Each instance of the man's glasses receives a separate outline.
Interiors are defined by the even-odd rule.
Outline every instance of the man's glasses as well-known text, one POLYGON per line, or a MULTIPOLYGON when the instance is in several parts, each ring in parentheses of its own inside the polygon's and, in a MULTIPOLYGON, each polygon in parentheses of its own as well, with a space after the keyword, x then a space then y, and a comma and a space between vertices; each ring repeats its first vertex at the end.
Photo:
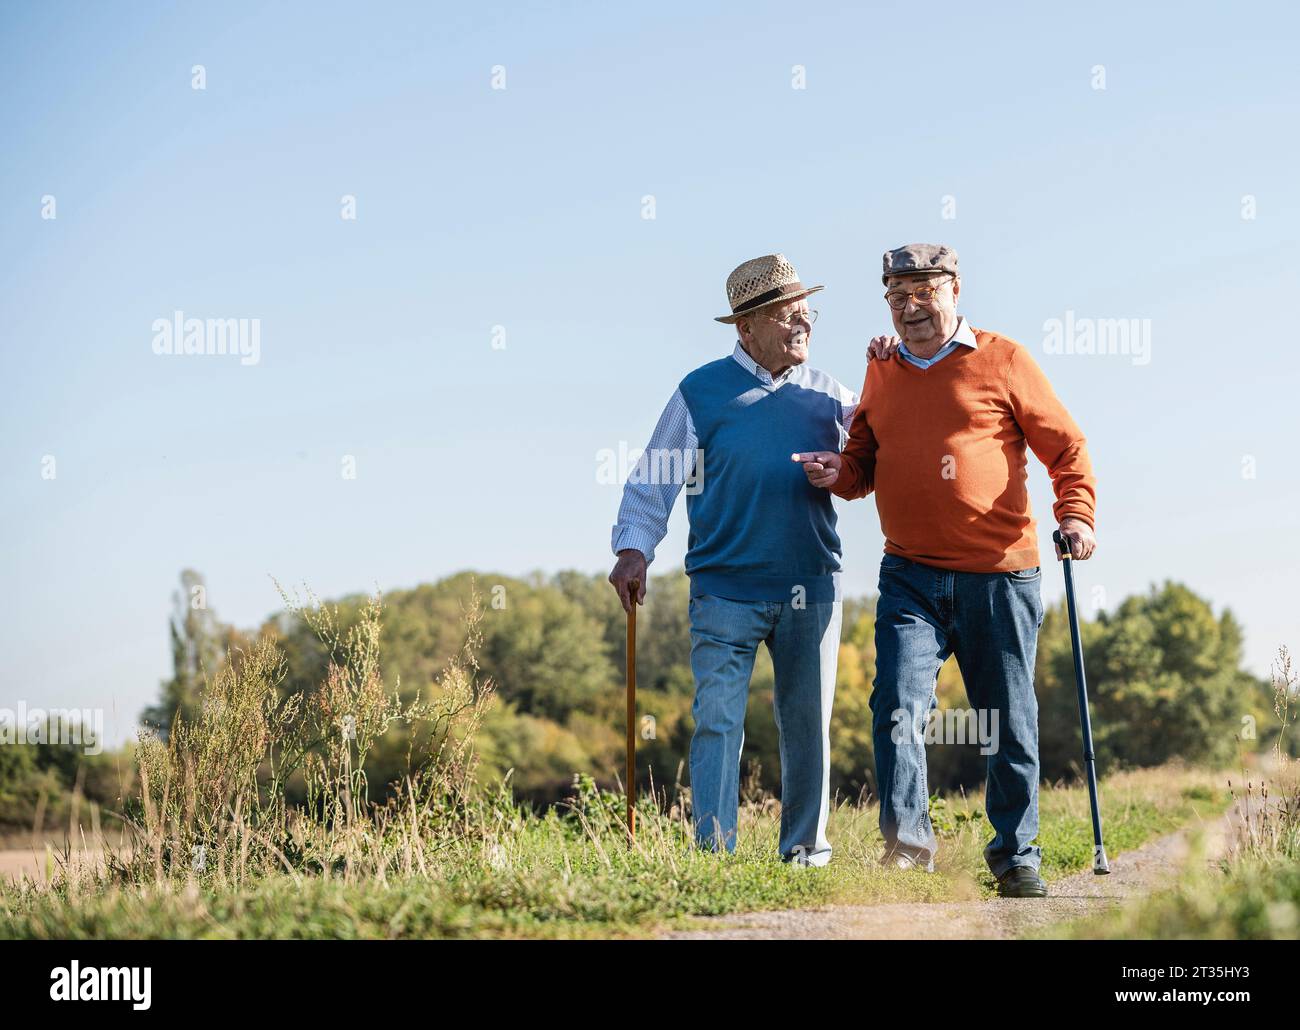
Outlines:
POLYGON ((804 312, 799 312, 793 313, 784 319, 776 319, 769 315, 765 316, 770 320, 787 328, 792 328, 796 321, 806 322, 811 327, 816 321, 818 317, 818 311, 814 310, 804 312))
POLYGON ((951 280, 946 279, 938 284, 927 284, 910 291, 906 290, 890 290, 884 294, 884 298, 893 310, 902 310, 908 302, 909 298, 914 299, 917 304, 929 304, 940 290, 951 280))

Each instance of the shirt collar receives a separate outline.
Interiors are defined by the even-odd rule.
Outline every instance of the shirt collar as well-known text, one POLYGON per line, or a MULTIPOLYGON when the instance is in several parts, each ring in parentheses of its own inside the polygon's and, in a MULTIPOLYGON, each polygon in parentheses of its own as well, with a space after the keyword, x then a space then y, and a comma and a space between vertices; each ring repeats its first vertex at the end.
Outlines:
POLYGON ((916 356, 907 348, 906 344, 900 342, 899 351, 903 358, 918 367, 926 369, 951 353, 960 345, 967 346, 972 349, 978 349, 977 340, 975 333, 960 315, 958 326, 951 338, 933 355, 927 359, 923 359, 916 356))
POLYGON ((746 352, 738 339, 733 352, 733 358, 744 368, 767 386, 778 386, 784 383, 790 376, 796 366, 791 366, 780 376, 774 378, 765 368, 760 365, 746 352))
POLYGON ((977 339, 974 331, 965 320, 963 316, 959 316, 958 326, 954 333, 944 345, 930 359, 921 359, 912 354, 905 344, 900 342, 900 350, 904 357, 923 368, 928 367, 956 349, 957 345, 964 345, 978 350, 977 339))
POLYGON ((966 345, 973 349, 977 349, 977 339, 974 331, 965 320, 964 316, 959 316, 959 321, 957 329, 949 342, 966 345))

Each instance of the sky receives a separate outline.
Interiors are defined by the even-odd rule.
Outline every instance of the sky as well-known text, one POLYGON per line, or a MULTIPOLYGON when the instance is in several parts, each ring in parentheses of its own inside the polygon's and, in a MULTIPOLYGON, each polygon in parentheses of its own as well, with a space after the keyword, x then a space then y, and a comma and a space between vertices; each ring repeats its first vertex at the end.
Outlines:
MULTIPOLYGON (((571 569, 607 573, 620 488, 599 475, 602 450, 640 449, 681 377, 732 349, 735 331, 721 324, 727 272, 757 254, 783 252, 820 292, 810 362, 858 390, 867 340, 891 328, 879 278, 881 252, 909 241, 946 242, 961 254, 963 315, 1028 347, 1085 433, 1098 479, 1098 555, 1077 571, 1088 613, 1173 578, 1243 622, 1249 668, 1264 676, 1279 645, 1300 645, 1295 600, 1298 516, 1295 306, 1300 277, 1298 12, 1289 4, 1086 5, 680 4, 676 5, 8 3, 0 7, 0 473, 3 477, 0 707, 103 707, 108 743, 125 740, 171 670, 166 620, 182 568, 201 571, 218 618, 248 628, 283 608, 271 577, 327 596, 411 587, 467 568, 510 575, 571 569), (258 320, 256 354, 157 354, 175 316, 258 320), (1053 319, 1079 344, 1089 321, 1124 320, 1141 346, 1105 355, 1052 344, 1053 319)), ((873 592, 883 540, 872 500, 838 503, 847 593, 873 592)), ((651 573, 680 567, 687 542, 683 497, 651 573)), ((1033 511, 1050 516, 1050 482, 1031 460, 1033 511)), ((1049 604, 1063 593, 1053 562, 1042 582, 1049 604)))

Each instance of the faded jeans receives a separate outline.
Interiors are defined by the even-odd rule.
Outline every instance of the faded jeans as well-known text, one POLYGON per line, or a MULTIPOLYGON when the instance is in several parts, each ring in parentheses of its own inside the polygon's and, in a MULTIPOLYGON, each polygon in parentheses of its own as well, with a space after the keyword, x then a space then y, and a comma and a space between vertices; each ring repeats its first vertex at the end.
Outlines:
POLYGON ((950 572, 886 553, 881 564, 875 630, 877 673, 871 703, 881 829, 888 853, 903 854, 932 869, 937 846, 929 816, 925 743, 922 733, 928 713, 936 704, 935 690, 939 668, 955 652, 971 706, 997 718, 998 746, 987 758, 986 810, 994 835, 983 854, 995 877, 1018 865, 1038 870, 1041 850, 1033 843, 1038 831, 1038 712, 1033 680, 1038 630, 1043 618, 1039 568, 1003 573, 950 572), (909 731, 895 733, 896 725, 909 731))
POLYGON ((740 765, 750 680, 758 645, 767 644, 774 668, 774 700, 781 764, 781 818, 779 848, 782 859, 820 867, 830 860, 831 848, 825 834, 829 805, 830 742, 829 734, 842 616, 842 602, 808 603, 800 608, 784 601, 737 601, 705 594, 691 598, 689 608, 692 644, 691 662, 696 688, 693 709, 695 728, 690 750, 691 790, 697 841, 705 849, 735 851, 740 765))

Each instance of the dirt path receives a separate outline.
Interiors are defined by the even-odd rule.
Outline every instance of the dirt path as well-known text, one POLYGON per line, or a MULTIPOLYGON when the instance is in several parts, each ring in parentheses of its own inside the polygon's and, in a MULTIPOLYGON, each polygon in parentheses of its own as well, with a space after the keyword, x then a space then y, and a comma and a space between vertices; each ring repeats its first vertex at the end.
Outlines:
MULTIPOLYGON (((1111 875, 1098 877, 1091 870, 1050 882, 1046 899, 1005 899, 928 903, 895 903, 870 906, 833 906, 822 909, 774 911, 716 917, 704 927, 667 934, 666 939, 1008 939, 1067 920, 1081 918, 1147 895, 1177 875, 1187 859, 1192 828, 1186 828, 1110 858, 1111 875)), ((1204 825, 1207 861, 1223 854, 1236 819, 1231 812, 1215 822, 1204 825)))
MULTIPOLYGON (((47 883, 47 866, 57 875, 63 869, 63 843, 52 840, 48 842, 54 853, 53 859, 47 858, 46 842, 42 840, 24 847, 11 847, 0 851, 0 885, 10 882, 18 882, 25 878, 39 884, 47 883)), ((79 868, 88 869, 92 863, 102 865, 103 857, 103 846, 91 846, 84 849, 78 848, 71 851, 71 861, 79 868)), ((119 841, 115 845, 119 847, 123 844, 119 841)))

